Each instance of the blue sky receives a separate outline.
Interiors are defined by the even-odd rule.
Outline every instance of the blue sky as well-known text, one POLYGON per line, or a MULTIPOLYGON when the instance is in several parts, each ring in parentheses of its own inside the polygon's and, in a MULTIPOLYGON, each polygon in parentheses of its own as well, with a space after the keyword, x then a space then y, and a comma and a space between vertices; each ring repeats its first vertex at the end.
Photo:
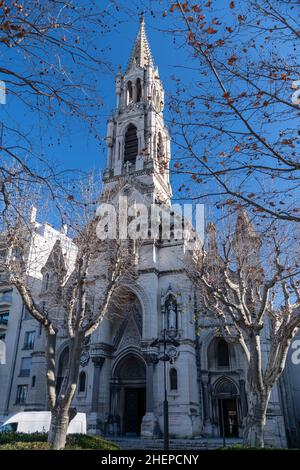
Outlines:
MULTIPOLYGON (((106 148, 104 139, 106 134, 106 121, 115 106, 115 74, 99 66, 99 70, 94 72, 97 76, 98 81, 97 90, 98 96, 103 102, 102 108, 99 112, 99 134, 96 138, 89 130, 85 123, 78 119, 63 119, 63 116, 58 116, 51 126, 41 115, 24 107, 21 102, 11 95, 7 95, 7 105, 0 107, 1 119, 7 123, 11 122, 13 126, 23 126, 34 141, 35 147, 39 154, 43 155, 61 169, 72 168, 85 170, 105 168, 106 148)), ((139 9, 128 14, 123 12, 117 14, 117 23, 112 19, 112 31, 104 35, 99 33, 97 47, 106 50, 104 56, 116 72, 121 64, 123 71, 126 66, 139 28, 139 9)), ((172 91, 174 86, 171 76, 175 71, 174 67, 181 59, 183 64, 186 59, 183 51, 181 58, 179 49, 174 48, 172 36, 158 30, 169 22, 167 18, 162 21, 161 16, 153 18, 150 14, 146 14, 146 29, 154 60, 159 67, 159 72, 164 84, 166 94, 172 91)), ((18 72, 22 67, 22 58, 12 50, 2 51, 2 59, 6 60, 8 65, 12 59, 18 72)), ((110 1, 107 0, 108 10, 114 12, 110 1)), ((167 108, 165 112, 167 118, 167 108)))
MULTIPOLYGON (((143 7, 143 2, 147 6, 165 4, 169 2, 158 2, 150 0, 144 0, 128 2, 121 0, 122 10, 116 14, 113 6, 114 0, 102 0, 98 3, 102 9, 104 4, 111 15, 108 19, 109 32, 102 34, 100 30, 93 35, 99 49, 106 50, 104 57, 111 65, 114 72, 109 72, 107 68, 98 66, 92 71, 97 82, 95 100, 101 99, 103 104, 98 114, 97 131, 97 136, 90 132, 85 123, 78 119, 64 119, 62 112, 51 125, 37 112, 24 107, 20 101, 11 95, 7 95, 7 104, 0 107, 0 121, 21 126, 27 130, 29 136, 34 142, 37 155, 43 155, 59 169, 104 170, 106 160, 106 147, 105 143, 106 127, 106 121, 115 105, 114 81, 119 63, 125 69, 139 26, 139 14, 143 7)), ((194 80, 195 89, 197 88, 199 75, 188 69, 197 67, 197 61, 192 61, 185 44, 175 44, 171 32, 164 33, 161 29, 172 28, 172 15, 169 14, 163 19, 161 13, 156 17, 149 11, 146 16, 146 29, 154 60, 157 65, 164 84, 166 95, 166 104, 168 104, 168 94, 176 91, 176 84, 171 77, 175 74, 182 79, 181 83, 186 85, 188 91, 193 88, 190 83, 194 80)), ((226 24, 230 24, 233 12, 229 9, 224 9, 225 2, 218 0, 214 4, 211 14, 219 16, 226 24)), ((22 70, 22 56, 15 54, 13 50, 2 48, 2 64, 9 64, 11 60, 15 62, 16 68, 22 70)), ((183 177, 171 175, 171 179, 175 187, 179 185, 183 177)), ((207 187, 198 184, 196 191, 207 193, 207 187)), ((233 53, 229 45, 225 49, 225 55, 233 53)), ((168 125, 168 106, 165 110, 165 118, 168 125)), ((206 137, 205 145, 211 146, 212 142, 206 137)), ((172 150, 173 156, 177 149, 173 143, 172 150)), ((182 37, 177 40, 186 43, 186 39, 182 37)), ((202 119, 202 108, 198 111, 202 119)), ((48 51, 46 50, 41 52, 46 56, 48 51)), ((82 0, 82 5, 89 3, 82 0)), ((79 71, 84 74, 84 68, 79 71)))
MULTIPOLYGON (((77 119, 69 122, 65 130, 59 127, 59 122, 54 125, 58 125, 56 137, 59 137, 59 144, 53 140, 53 146, 47 147, 52 140, 46 132, 42 121, 39 127, 37 116, 23 111, 20 103, 16 104, 8 99, 5 111, 12 117, 17 115, 19 120, 21 115, 30 122, 31 121, 36 129, 41 151, 49 158, 54 160, 60 168, 73 168, 85 170, 101 168, 105 168, 106 150, 104 139, 106 135, 106 122, 115 105, 115 93, 114 74, 99 67, 98 78, 98 93, 103 102, 103 107, 100 113, 100 125, 99 134, 97 138, 90 134, 86 124, 77 119)), ((116 72, 120 63, 123 70, 126 66, 139 28, 139 13, 131 16, 119 16, 120 22, 113 31, 105 35, 99 35, 99 46, 107 50, 105 56, 116 72)), ((179 52, 173 46, 172 37, 159 31, 161 24, 161 18, 152 18, 151 15, 146 15, 146 28, 150 45, 155 62, 159 67, 160 75, 163 81, 166 93, 171 92, 174 84, 170 77, 175 71, 174 66, 178 64, 179 52)), ((185 60, 184 53, 181 60, 185 60)))
MULTIPOLYGON (((146 29, 150 45, 155 62, 158 65, 161 78, 163 81, 166 93, 171 92, 173 87, 173 83, 170 77, 174 72, 175 65, 178 64, 178 52, 172 46, 172 38, 168 35, 158 31, 159 20, 154 20, 148 15, 146 18, 146 29)), ((119 64, 122 66, 123 71, 127 64, 131 51, 139 26, 139 18, 137 14, 135 18, 129 19, 121 23, 116 30, 111 33, 104 38, 104 43, 112 49, 109 58, 116 71, 119 64)), ((72 136, 73 150, 66 150, 65 159, 65 164, 73 165, 84 168, 92 167, 103 166, 106 153, 104 149, 99 147, 99 143, 87 135, 82 127, 80 135, 76 132, 72 136), (82 160, 82 154, 87 156, 82 160)), ((104 102, 103 109, 101 113, 102 121, 102 126, 100 133, 104 138, 106 133, 106 121, 109 116, 110 112, 115 106, 115 93, 114 76, 104 72, 101 76, 101 85, 100 90, 104 102)))

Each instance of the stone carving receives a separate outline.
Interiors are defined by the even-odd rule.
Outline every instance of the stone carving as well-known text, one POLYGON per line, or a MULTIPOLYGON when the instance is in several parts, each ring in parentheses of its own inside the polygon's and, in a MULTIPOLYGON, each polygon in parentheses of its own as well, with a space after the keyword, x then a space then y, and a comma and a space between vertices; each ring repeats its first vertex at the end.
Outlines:
POLYGON ((173 299, 172 297, 168 299, 166 309, 167 315, 168 329, 177 329, 177 305, 175 299, 173 299))
POLYGON ((130 345, 140 345, 141 337, 140 332, 133 318, 131 317, 127 324, 120 343, 119 348, 123 348, 130 345))
POLYGON ((87 366, 89 362, 90 356, 89 352, 87 351, 82 351, 80 359, 80 365, 83 367, 87 366))

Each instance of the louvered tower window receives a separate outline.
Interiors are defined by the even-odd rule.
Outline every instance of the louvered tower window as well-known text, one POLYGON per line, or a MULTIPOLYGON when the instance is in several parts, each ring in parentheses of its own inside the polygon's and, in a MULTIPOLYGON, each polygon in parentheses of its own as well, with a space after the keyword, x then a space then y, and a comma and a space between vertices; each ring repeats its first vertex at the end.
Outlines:
POLYGON ((126 132, 125 137, 125 147, 124 158, 124 162, 125 164, 128 160, 130 162, 134 162, 138 154, 138 144, 137 131, 136 127, 132 124, 130 124, 126 132))
POLYGON ((142 92, 141 81, 139 77, 136 82, 136 101, 139 102, 141 101, 142 96, 142 92))

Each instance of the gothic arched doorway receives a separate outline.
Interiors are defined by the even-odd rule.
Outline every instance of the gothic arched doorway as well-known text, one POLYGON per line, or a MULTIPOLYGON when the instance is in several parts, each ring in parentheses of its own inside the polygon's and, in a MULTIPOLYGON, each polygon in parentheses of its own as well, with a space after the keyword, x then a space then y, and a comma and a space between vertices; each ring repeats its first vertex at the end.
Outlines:
POLYGON ((119 432, 124 435, 131 436, 136 436, 140 435, 142 419, 145 414, 146 408, 146 367, 144 361, 137 355, 133 353, 129 353, 120 360, 115 368, 112 381, 111 392, 111 417, 113 421, 119 423, 119 432))
POLYGON ((217 383, 215 387, 215 396, 217 400, 220 435, 222 437, 239 437, 239 428, 238 405, 238 391, 236 385, 230 380, 226 378, 221 378, 217 383))

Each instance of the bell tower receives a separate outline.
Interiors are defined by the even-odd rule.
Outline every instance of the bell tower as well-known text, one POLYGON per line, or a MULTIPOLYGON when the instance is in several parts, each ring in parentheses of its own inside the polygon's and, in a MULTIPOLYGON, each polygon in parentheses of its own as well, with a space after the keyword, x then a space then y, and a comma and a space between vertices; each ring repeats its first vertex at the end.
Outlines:
POLYGON ((108 121, 107 126, 107 139, 108 153, 106 170, 104 176, 104 183, 106 187, 111 189, 113 185, 127 180, 138 185, 152 202, 158 202, 169 205, 171 196, 171 189, 169 179, 170 145, 169 131, 164 122, 163 112, 164 106, 164 90, 159 75, 158 69, 154 64, 145 30, 144 16, 141 16, 139 29, 125 73, 120 68, 116 77, 116 109, 108 121))

